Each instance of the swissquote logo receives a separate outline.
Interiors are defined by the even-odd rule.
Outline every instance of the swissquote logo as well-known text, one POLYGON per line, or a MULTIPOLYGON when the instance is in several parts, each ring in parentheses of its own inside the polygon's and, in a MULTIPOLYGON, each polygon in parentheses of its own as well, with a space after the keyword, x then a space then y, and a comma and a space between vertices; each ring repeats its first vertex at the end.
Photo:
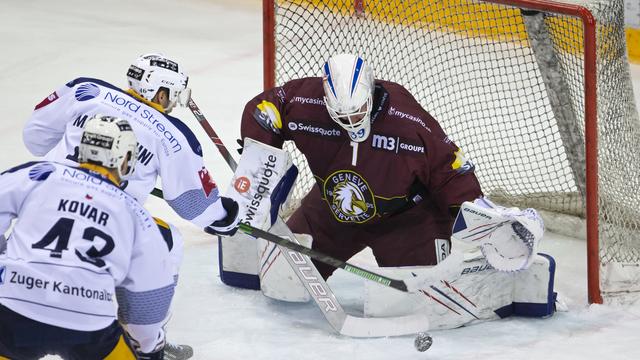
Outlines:
POLYGON ((76 90, 75 94, 75 98, 79 101, 86 101, 95 98, 100 94, 100 90, 98 86, 90 83, 85 83, 87 84, 80 85, 76 90))
POLYGON ((317 136, 332 137, 340 137, 342 133, 338 129, 320 124, 311 123, 307 123, 299 120, 287 123, 287 126, 290 131, 295 131, 307 133, 311 135, 317 136))
POLYGON ((363 223, 371 219, 377 212, 373 193, 369 186, 362 176, 354 171, 346 170, 338 170, 332 174, 326 179, 323 189, 324 195, 336 219, 340 222, 348 222, 363 223))

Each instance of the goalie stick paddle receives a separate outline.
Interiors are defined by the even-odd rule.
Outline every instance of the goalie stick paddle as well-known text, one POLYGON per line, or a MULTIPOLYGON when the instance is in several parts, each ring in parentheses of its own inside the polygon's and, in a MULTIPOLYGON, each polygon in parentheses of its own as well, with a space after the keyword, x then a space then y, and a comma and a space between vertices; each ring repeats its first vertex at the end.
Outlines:
POLYGON ((414 289, 409 290, 407 283, 405 281, 391 278, 384 276, 330 256, 306 247, 279 236, 240 222, 239 230, 251 236, 269 241, 308 256, 326 264, 339 268, 368 280, 390 287, 403 292, 413 292, 414 289))

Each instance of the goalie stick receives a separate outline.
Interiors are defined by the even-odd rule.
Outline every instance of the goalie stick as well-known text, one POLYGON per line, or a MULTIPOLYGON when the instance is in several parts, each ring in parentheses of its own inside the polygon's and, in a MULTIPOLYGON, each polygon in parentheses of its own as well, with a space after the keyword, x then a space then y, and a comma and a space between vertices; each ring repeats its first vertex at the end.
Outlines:
MULTIPOLYGON (((340 334, 352 337, 379 337, 407 335, 429 330, 429 324, 428 317, 421 315, 415 315, 381 318, 365 318, 347 314, 337 300, 333 292, 324 280, 308 257, 287 249, 283 246, 277 245, 285 258, 309 293, 333 329, 340 334)), ((233 158, 226 147, 211 126, 193 99, 191 97, 188 102, 189 108, 206 133, 216 146, 225 160, 234 172, 237 167, 237 163, 233 158)), ((291 231, 279 216, 273 227, 279 229, 297 244, 295 237, 291 231)))
POLYGON ((395 279, 384 276, 349 263, 319 252, 269 232, 256 228, 244 223, 240 223, 239 230, 255 238, 260 238, 305 255, 324 263, 334 267, 339 268, 363 278, 395 289, 404 292, 416 292, 415 284, 408 284, 403 280, 395 279))

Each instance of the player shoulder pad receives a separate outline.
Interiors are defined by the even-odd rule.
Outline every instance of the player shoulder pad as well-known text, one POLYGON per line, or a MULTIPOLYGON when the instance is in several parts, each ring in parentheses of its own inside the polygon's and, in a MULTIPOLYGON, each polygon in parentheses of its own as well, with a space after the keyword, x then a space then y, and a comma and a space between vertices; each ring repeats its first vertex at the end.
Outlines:
POLYGON ((197 138, 190 128, 179 119, 164 113, 162 113, 167 120, 182 134, 187 141, 190 147, 195 154, 202 157, 202 147, 197 138))
MULTIPOLYGON (((99 95, 100 89, 98 86, 104 87, 112 91, 115 91, 128 98, 130 101, 138 103, 146 107, 148 106, 137 99, 122 89, 107 82, 99 79, 84 77, 79 77, 67 83, 66 86, 72 88, 78 86, 75 96, 78 101, 86 101, 99 95)), ((168 120, 171 125, 185 138, 191 149, 197 156, 202 156, 202 148, 197 138, 188 126, 184 124, 181 120, 167 114, 148 107, 148 108, 153 110, 155 114, 158 114, 168 120)), ((171 138, 166 140, 172 141, 171 138)))
POLYGON ((72 87, 85 83, 92 83, 112 89, 122 91, 122 90, 115 86, 105 81, 99 79, 87 77, 79 77, 75 79, 70 81, 65 85, 68 87, 72 87))
POLYGON ((32 161, 30 162, 24 163, 13 167, 2 172, 0 175, 3 175, 9 173, 13 173, 18 171, 32 166, 41 163, 46 163, 43 161, 32 161))

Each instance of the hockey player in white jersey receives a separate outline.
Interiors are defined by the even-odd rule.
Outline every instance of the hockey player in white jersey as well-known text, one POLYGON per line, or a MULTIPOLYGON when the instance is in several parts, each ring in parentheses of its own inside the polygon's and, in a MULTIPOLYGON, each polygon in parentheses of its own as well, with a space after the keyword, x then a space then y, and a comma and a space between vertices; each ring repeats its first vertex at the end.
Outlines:
POLYGON ((79 147, 79 167, 71 167, 51 162, 31 162, 6 171, 0 175, 0 269, 0 359, 37 359, 47 354, 56 354, 66 359, 163 359, 164 336, 163 326, 174 292, 173 271, 167 247, 157 245, 163 239, 151 215, 133 198, 118 187, 122 181, 132 174, 136 165, 137 141, 127 120, 104 116, 88 120, 79 147), (120 322, 124 325, 132 340, 133 346, 126 340, 120 322), (14 228, 5 240, 4 235, 15 218, 14 228))
POLYGON ((76 164, 79 140, 86 120, 96 114, 117 116, 129 121, 138 139, 138 167, 136 173, 121 187, 140 202, 144 203, 160 175, 165 200, 180 216, 203 228, 214 224, 212 231, 222 233, 234 231, 238 220, 235 202, 221 198, 216 185, 203 163, 201 146, 197 138, 184 123, 168 114, 177 104, 185 105, 190 97, 190 90, 187 86, 188 79, 179 64, 159 54, 148 54, 140 57, 131 65, 127 73, 129 89, 125 91, 104 81, 90 78, 77 78, 60 87, 36 106, 23 131, 24 143, 31 153, 46 159, 71 164, 76 164))
MULTIPOLYGON (((195 135, 184 123, 168 114, 177 104, 185 106, 190 97, 190 90, 187 86, 188 78, 179 64, 159 54, 149 54, 138 57, 127 71, 129 90, 123 90, 102 80, 87 78, 78 78, 60 87, 36 106, 23 131, 24 143, 31 153, 49 160, 72 164, 77 161, 77 148, 86 120, 96 114, 118 116, 129 121, 138 139, 137 171, 121 187, 143 204, 156 184, 157 176, 162 178, 163 197, 178 215, 200 227, 207 227, 208 232, 225 235, 234 233, 238 222, 238 206, 233 200, 219 196, 219 191, 208 170, 204 167, 201 146, 195 135)), ((161 221, 161 229, 170 248, 177 280, 182 254, 182 239, 176 228, 161 221)))

